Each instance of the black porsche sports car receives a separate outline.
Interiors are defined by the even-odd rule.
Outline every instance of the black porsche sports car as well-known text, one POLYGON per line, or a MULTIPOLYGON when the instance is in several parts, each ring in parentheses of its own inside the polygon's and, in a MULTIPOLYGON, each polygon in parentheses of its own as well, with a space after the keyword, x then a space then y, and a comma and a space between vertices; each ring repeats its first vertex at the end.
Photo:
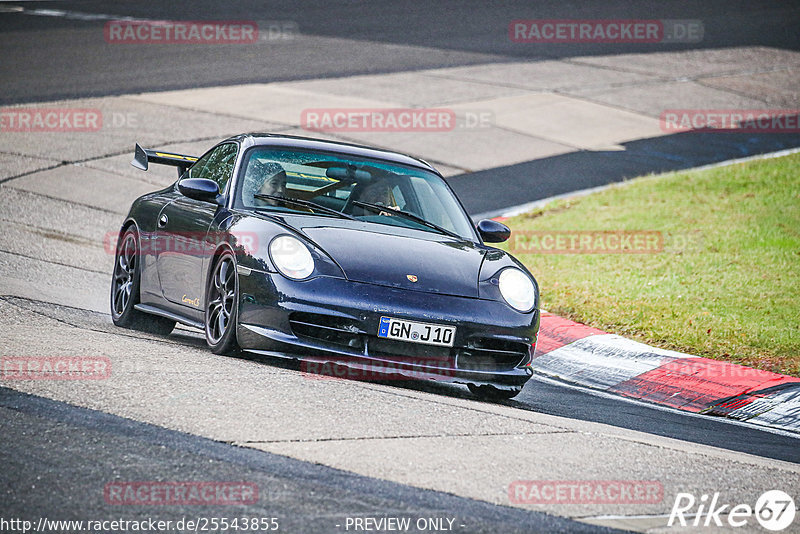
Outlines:
POLYGON ((510 229, 497 221, 483 219, 475 226, 441 175, 426 162, 401 154, 362 146, 282 135, 248 133, 222 141, 200 158, 145 149, 137 145, 132 165, 146 171, 150 163, 177 166, 179 179, 171 186, 135 199, 118 235, 111 291, 111 314, 115 325, 167 335, 179 323, 202 329, 213 353, 243 351, 414 379, 424 378, 466 384, 475 395, 491 398, 512 398, 532 375, 532 357, 539 326, 539 289, 533 276, 509 253, 483 244, 508 240, 510 229))

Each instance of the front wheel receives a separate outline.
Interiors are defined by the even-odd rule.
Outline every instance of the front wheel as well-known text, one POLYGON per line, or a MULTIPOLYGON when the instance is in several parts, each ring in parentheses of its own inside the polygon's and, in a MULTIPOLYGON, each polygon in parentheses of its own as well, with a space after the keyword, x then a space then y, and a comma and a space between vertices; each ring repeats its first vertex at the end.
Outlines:
POLYGON ((208 283, 205 313, 205 332, 207 344, 215 354, 220 354, 237 352, 236 328, 238 317, 238 280, 234 258, 232 253, 228 251, 221 254, 217 259, 208 283))
POLYGON ((522 390, 522 386, 518 386, 507 388, 500 388, 490 385, 480 385, 468 384, 468 388, 472 394, 484 400, 490 400, 494 401, 499 400, 508 400, 518 395, 522 390))

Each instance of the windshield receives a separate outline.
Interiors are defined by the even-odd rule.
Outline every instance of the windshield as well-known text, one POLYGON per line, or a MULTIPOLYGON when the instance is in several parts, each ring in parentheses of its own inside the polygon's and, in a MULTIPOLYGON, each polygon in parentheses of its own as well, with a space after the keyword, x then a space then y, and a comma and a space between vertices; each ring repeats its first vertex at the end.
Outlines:
POLYGON ((234 207, 268 211, 335 216, 386 225, 399 226, 474 240, 471 224, 453 195, 440 177, 424 170, 381 161, 364 159, 328 153, 268 148, 258 148, 248 151, 234 201, 234 207))

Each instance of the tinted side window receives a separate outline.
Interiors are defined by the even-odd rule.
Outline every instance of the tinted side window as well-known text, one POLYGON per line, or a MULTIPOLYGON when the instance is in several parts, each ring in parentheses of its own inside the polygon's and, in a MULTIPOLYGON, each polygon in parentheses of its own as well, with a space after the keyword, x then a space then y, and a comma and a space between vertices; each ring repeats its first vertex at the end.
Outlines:
POLYGON ((237 152, 237 145, 234 143, 226 143, 216 148, 198 160, 190 170, 190 178, 201 178, 213 180, 218 184, 221 192, 224 192, 227 184, 231 177, 235 163, 237 152))

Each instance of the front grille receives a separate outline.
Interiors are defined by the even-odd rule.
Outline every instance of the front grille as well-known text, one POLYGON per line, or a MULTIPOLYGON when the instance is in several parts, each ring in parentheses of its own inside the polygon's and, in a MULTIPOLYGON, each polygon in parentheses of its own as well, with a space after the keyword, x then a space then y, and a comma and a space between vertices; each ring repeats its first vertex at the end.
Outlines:
POLYGON ((295 312, 290 315, 289 321, 293 334, 299 338, 304 338, 358 350, 362 351, 364 347, 364 334, 354 321, 339 317, 313 313, 295 312))
POLYGON ((344 348, 361 353, 365 353, 369 356, 395 362, 427 367, 452 368, 468 371, 498 372, 509 371, 526 362, 530 356, 530 347, 527 343, 494 338, 475 338, 468 340, 466 346, 452 348, 387 339, 368 334, 360 328, 360 323, 350 319, 324 314, 301 312, 294 312, 288 317, 293 334, 299 338, 344 348))
POLYGON ((456 359, 456 365, 458 369, 489 372, 510 371, 525 361, 529 356, 529 346, 523 343, 493 338, 480 338, 470 341, 467 347, 459 349, 456 359))

